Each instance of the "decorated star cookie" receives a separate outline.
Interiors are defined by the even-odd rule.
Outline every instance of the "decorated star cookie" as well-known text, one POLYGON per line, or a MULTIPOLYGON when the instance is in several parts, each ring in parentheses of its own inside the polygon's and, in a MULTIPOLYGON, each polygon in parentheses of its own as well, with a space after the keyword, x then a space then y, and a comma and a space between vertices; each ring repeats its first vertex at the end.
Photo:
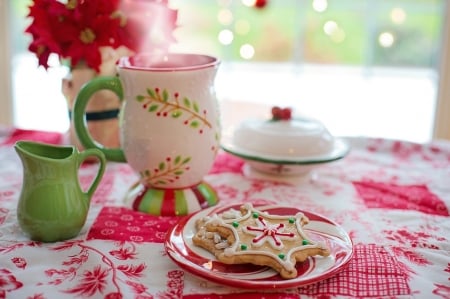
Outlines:
POLYGON ((193 238, 193 243, 213 253, 219 261, 228 264, 240 264, 247 263, 272 267, 285 279, 297 277, 296 263, 305 261, 308 257, 317 255, 328 256, 330 252, 326 245, 312 240, 307 235, 302 228, 310 220, 301 212, 294 215, 273 215, 255 208, 250 204, 246 202, 239 211, 232 209, 221 214, 215 214, 200 220, 197 224, 197 232, 193 238))

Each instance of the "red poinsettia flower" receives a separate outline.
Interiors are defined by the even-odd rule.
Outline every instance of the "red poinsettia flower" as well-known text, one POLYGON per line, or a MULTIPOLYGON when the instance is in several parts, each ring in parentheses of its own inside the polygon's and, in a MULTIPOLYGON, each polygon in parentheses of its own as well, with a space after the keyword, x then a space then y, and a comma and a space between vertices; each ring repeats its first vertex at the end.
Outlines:
POLYGON ((101 48, 108 47, 115 49, 124 46, 132 51, 153 51, 161 48, 167 50, 170 44, 175 41, 172 33, 176 26, 177 12, 168 8, 167 0, 159 1, 151 0, 69 0, 64 3, 58 0, 34 0, 28 15, 33 20, 26 30, 33 39, 28 49, 36 54, 41 65, 48 69, 48 59, 51 53, 57 54, 60 58, 69 60, 71 66, 83 63, 99 72, 102 61, 101 48), (155 32, 164 37, 160 40, 154 39, 155 32))
POLYGON ((176 27, 177 11, 169 8, 167 0, 163 0, 158 2, 149 1, 123 0, 121 5, 120 10, 127 17, 124 26, 124 30, 118 32, 120 36, 126 46, 137 51, 146 52, 156 49, 167 49, 169 45, 175 41, 173 34, 176 27))

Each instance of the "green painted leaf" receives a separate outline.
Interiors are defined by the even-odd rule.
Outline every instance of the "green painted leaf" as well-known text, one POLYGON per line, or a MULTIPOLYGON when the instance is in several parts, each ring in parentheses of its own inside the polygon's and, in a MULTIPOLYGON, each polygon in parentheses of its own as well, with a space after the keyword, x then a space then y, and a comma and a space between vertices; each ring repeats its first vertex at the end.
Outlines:
POLYGON ((166 183, 166 181, 160 180, 156 182, 156 184, 163 185, 167 184, 166 183))
POLYGON ((152 98, 156 98, 156 97, 155 93, 153 89, 147 88, 147 90, 146 90, 148 95, 152 98))
POLYGON ((177 170, 179 171, 175 171, 174 174, 177 175, 181 175, 185 172, 181 170, 177 170))
POLYGON ((194 128, 198 128, 200 124, 201 123, 197 120, 193 120, 190 124, 191 127, 194 128))
POLYGON ((167 102, 169 98, 169 94, 167 90, 165 88, 163 91, 162 98, 163 96, 163 101, 166 102, 167 102))
POLYGON ((182 164, 184 164, 188 163, 191 159, 191 157, 189 157, 185 158, 182 162, 182 164))
POLYGON ((146 97, 142 95, 138 95, 137 97, 136 95, 136 99, 138 102, 142 102, 145 98, 146 97))
POLYGON ((159 106, 158 104, 154 104, 150 106, 148 110, 149 112, 153 112, 157 110, 159 106))
POLYGON ((163 170, 164 170, 166 166, 165 162, 161 162, 160 164, 159 162, 158 169, 162 171, 163 170))
POLYGON ((181 110, 174 110, 171 115, 172 115, 173 118, 178 118, 183 114, 181 110))
POLYGON ((183 103, 185 107, 189 108, 191 107, 191 103, 189 99, 185 97, 183 100, 183 103))
POLYGON ((181 160, 181 156, 177 156, 174 161, 174 165, 175 165, 179 164, 181 160))
POLYGON ((196 113, 200 112, 199 111, 199 107, 197 103, 195 101, 193 104, 193 108, 196 113))

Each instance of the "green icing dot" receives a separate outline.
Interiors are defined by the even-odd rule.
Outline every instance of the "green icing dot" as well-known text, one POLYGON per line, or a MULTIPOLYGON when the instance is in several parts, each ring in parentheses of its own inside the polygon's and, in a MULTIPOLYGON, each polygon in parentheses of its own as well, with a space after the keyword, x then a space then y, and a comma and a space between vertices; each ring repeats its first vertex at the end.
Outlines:
POLYGON ((232 223, 233 227, 237 228, 239 225, 239 223, 235 221, 232 223))
POLYGON ((253 218, 258 218, 259 216, 260 215, 256 212, 255 211, 252 215, 253 218))
POLYGON ((305 239, 302 241, 302 245, 306 245, 309 244, 309 241, 305 239))
POLYGON ((243 244, 242 243, 240 247, 241 249, 242 250, 247 250, 247 245, 243 244))
POLYGON ((281 259, 284 260, 285 256, 283 253, 281 253, 277 256, 281 259))
POLYGON ((289 219, 289 223, 291 223, 291 224, 295 222, 295 218, 291 217, 289 219))

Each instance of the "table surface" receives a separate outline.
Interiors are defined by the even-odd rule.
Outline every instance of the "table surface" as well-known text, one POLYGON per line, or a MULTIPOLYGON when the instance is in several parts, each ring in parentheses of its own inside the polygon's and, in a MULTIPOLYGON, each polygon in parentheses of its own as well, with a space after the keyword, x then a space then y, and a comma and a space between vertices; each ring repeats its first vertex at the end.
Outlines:
MULTIPOLYGON (((205 179, 214 187, 220 198, 220 204, 251 202, 255 204, 282 204, 319 214, 340 224, 352 238, 354 254, 350 262, 335 275, 317 283, 292 289, 264 291, 266 298, 450 298, 450 142, 441 141, 423 145, 393 140, 364 138, 347 138, 352 147, 349 155, 341 160, 322 165, 310 176, 286 180, 258 175, 248 171, 247 165, 240 159, 220 152, 212 169, 205 179)), ((18 140, 32 140, 55 144, 64 143, 63 134, 0 127, 0 298, 261 298, 262 291, 225 286, 197 277, 175 264, 165 252, 164 242, 167 231, 179 221, 180 217, 158 217, 130 210, 123 203, 123 196, 138 177, 127 164, 108 163, 104 177, 93 197, 85 226, 77 237, 63 242, 49 243, 32 242, 21 230, 17 221, 16 208, 22 185, 22 165, 12 145, 18 140)), ((96 170, 95 163, 83 164, 79 171, 80 184, 88 186, 96 170)))

